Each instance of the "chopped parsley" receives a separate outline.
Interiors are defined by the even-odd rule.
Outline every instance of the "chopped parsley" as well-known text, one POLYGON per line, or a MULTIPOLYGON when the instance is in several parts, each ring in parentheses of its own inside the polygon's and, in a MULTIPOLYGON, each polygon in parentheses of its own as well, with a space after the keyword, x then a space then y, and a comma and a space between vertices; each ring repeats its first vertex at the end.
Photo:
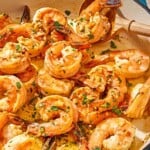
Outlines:
POLYGON ((110 107, 110 103, 107 102, 102 105, 100 106, 104 108, 109 108, 110 107))
POLYGON ((117 48, 116 44, 112 41, 110 43, 110 47, 115 49, 116 48, 117 48))
POLYGON ((54 26, 55 26, 57 30, 59 30, 63 27, 62 26, 58 21, 56 21, 54 22, 54 26))
POLYGON ((97 147, 93 148, 93 150, 101 150, 101 148, 100 147, 97 147))
POLYGON ((85 94, 83 94, 83 98, 82 103, 84 105, 91 103, 93 100, 94 102, 94 99, 90 99, 86 97, 88 96, 85 94))
POLYGON ((16 86, 19 90, 21 87, 21 83, 20 82, 16 82, 16 86))
POLYGON ((71 11, 69 10, 65 10, 65 13, 68 17, 71 13, 71 11))
POLYGON ((116 107, 113 107, 112 109, 112 113, 113 112, 118 115, 120 115, 118 116, 122 115, 122 113, 123 113, 121 109, 116 107))
POLYGON ((91 39, 95 38, 94 37, 94 36, 91 32, 89 35, 88 33, 88 38, 91 39))
POLYGON ((51 106, 51 110, 54 111, 58 111, 60 109, 56 106, 51 106))
POLYGON ((16 46, 16 50, 19 52, 23 50, 22 49, 21 46, 17 44, 16 46))
POLYGON ((131 84, 127 79, 126 85, 127 84, 128 87, 131 87, 132 86, 132 82, 131 84))
POLYGON ((100 52, 100 55, 103 55, 110 52, 112 50, 108 49, 105 49, 107 50, 102 50, 104 51, 100 52))

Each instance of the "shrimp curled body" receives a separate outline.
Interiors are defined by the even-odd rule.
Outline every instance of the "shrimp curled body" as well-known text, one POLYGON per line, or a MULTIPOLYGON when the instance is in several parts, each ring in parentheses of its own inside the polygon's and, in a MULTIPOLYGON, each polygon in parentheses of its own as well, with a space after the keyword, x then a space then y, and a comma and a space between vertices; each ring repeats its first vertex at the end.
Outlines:
POLYGON ((126 120, 122 118, 110 118, 108 119, 107 119, 97 125, 90 137, 88 147, 89 145, 89 150, 93 150, 97 148, 97 149, 118 150, 127 150, 129 149, 134 138, 135 130, 134 126, 129 122, 126 120))
POLYGON ((26 103, 27 95, 26 90, 24 86, 20 80, 16 77, 12 75, 2 75, 4 76, 0 76, 0 111, 16 112, 16 111, 26 103))
POLYGON ((62 42, 57 42, 50 47, 50 49, 48 49, 45 56, 44 65, 52 76, 58 78, 67 78, 72 76, 76 74, 80 68, 81 64, 82 56, 81 52, 80 52, 76 49, 69 45, 70 44, 64 41, 60 41, 62 42))
POLYGON ((27 132, 32 133, 38 136, 48 136, 59 135, 67 132, 72 129, 73 125, 77 120, 78 115, 77 112, 76 108, 71 101, 67 98, 62 96, 56 95, 53 95, 45 97, 36 104, 36 108, 39 112, 41 117, 44 122, 42 123, 34 123, 29 125, 27 131, 27 132))
POLYGON ((2 71, 4 73, 9 74, 13 74, 22 72, 26 70, 26 69, 30 64, 30 59, 28 53, 24 47, 23 47, 18 43, 16 43, 8 42, 0 52, 0 71, 2 71))

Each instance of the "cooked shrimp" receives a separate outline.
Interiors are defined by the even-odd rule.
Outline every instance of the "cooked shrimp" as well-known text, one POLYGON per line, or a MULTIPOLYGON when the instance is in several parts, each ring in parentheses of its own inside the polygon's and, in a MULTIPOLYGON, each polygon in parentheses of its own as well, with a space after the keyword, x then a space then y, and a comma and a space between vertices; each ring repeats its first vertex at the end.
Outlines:
MULTIPOLYGON (((115 68, 109 65, 99 65, 95 67, 94 67, 90 70, 86 76, 86 77, 83 81, 83 83, 94 89, 96 89, 99 93, 100 91, 100 93, 105 91, 106 90, 110 91, 109 90, 109 89, 106 88, 114 89, 114 93, 116 88, 117 90, 121 92, 120 93, 116 94, 121 96, 122 97, 121 95, 127 91, 126 82, 124 76, 115 70, 115 68)), ((115 93, 114 94, 115 96, 115 93)))
POLYGON ((136 87, 138 86, 135 86, 132 92, 132 93, 136 93, 135 94, 134 96, 131 96, 131 100, 130 101, 129 106, 125 113, 126 113, 127 116, 131 118, 141 118, 143 115, 147 105, 150 99, 150 77, 149 77, 146 82, 142 84, 143 85, 137 88, 136 87))
POLYGON ((0 111, 16 112, 16 111, 26 103, 26 90, 22 82, 16 77, 12 75, 2 75, 4 76, 0 76, 0 111))
POLYGON ((94 66, 96 64, 100 64, 105 63, 111 61, 115 61, 115 65, 117 69, 118 70, 127 78, 135 78, 140 76, 144 74, 148 69, 150 65, 150 57, 141 51, 136 49, 128 49, 130 50, 116 51, 109 51, 105 54, 99 55, 97 56, 86 65, 89 66, 94 66))
POLYGON ((5 13, 0 13, 0 31, 2 29, 9 24, 13 23, 12 22, 11 18, 5 13))
POLYGON ((88 147, 89 145, 89 150, 101 149, 114 150, 127 150, 129 149, 134 138, 135 132, 135 127, 128 121, 122 118, 111 118, 107 119, 97 125, 90 137, 88 147))
POLYGON ((0 122, 0 133, 1 131, 1 130, 8 121, 9 120, 8 113, 5 111, 1 112, 0 113, 0 119, 1 117, 0 122))
POLYGON ((40 27, 38 28, 42 28, 44 29, 46 33, 48 33, 54 28, 58 30, 61 30, 63 27, 64 26, 66 25, 66 19, 63 13, 60 11, 54 8, 46 7, 42 8, 41 8, 36 11, 34 16, 33 17, 33 23, 36 24, 38 24, 36 25, 40 27))
POLYGON ((40 54, 41 54, 46 42, 46 37, 45 36, 39 39, 39 40, 35 38, 31 38, 30 36, 30 38, 26 38, 22 36, 19 36, 21 37, 17 37, 19 38, 17 39, 20 44, 24 46, 27 50, 30 56, 30 57, 34 57, 39 55, 40 54))
POLYGON ((8 42, 0 52, 0 71, 6 74, 13 74, 22 72, 26 70, 26 69, 30 64, 30 59, 28 53, 25 48, 21 45, 17 43, 8 42))
POLYGON ((44 65, 52 76, 58 78, 67 78, 72 76, 76 74, 80 68, 81 64, 82 57, 82 53, 75 48, 74 48, 65 41, 61 41, 53 44, 46 52, 45 56, 44 65))
POLYGON ((50 95, 55 94, 67 96, 69 95, 71 91, 74 86, 74 82, 70 80, 66 79, 60 79, 62 80, 53 77, 50 75, 48 73, 45 69, 41 69, 38 74, 37 81, 37 83, 41 92, 45 95, 50 95))
POLYGON ((106 36, 110 29, 110 24, 107 17, 100 15, 99 16, 99 12, 97 12, 92 16, 87 16, 89 17, 81 16, 79 18, 72 20, 70 19, 68 22, 68 23, 71 28, 72 32, 73 33, 69 34, 69 40, 76 43, 87 42, 92 43, 96 42, 101 39, 101 40, 106 36))
POLYGON ((30 150, 28 149, 37 150, 41 150, 42 148, 43 143, 42 140, 39 139, 39 138, 23 133, 25 134, 21 134, 17 136, 16 136, 11 139, 4 145, 3 150, 18 150, 23 149, 30 150))
POLYGON ((16 125, 12 123, 7 123, 3 128, 0 135, 0 140, 2 145, 6 144, 10 139, 18 135, 23 133, 21 125, 16 125))
POLYGON ((106 110, 110 110, 111 109, 113 104, 111 104, 106 101, 106 102, 103 100, 99 100, 99 93, 94 91, 88 87, 82 87, 75 89, 72 93, 70 98, 77 107, 78 108, 79 116, 79 121, 81 121, 88 124, 96 124, 102 120, 106 118, 111 116, 111 117, 115 115, 111 112, 107 112, 105 113, 106 110))
POLYGON ((27 93, 27 101, 29 101, 33 98, 36 91, 37 91, 36 86, 36 80, 38 72, 37 71, 37 67, 35 65, 31 64, 25 71, 17 74, 15 74, 23 83, 26 89, 27 93))
POLYGON ((73 42, 79 42, 77 43, 86 42, 93 43, 98 41, 99 40, 103 40, 108 33, 110 32, 111 28, 111 23, 109 19, 106 15, 109 10, 110 12, 110 8, 104 8, 105 4, 106 6, 106 1, 98 0, 94 0, 86 9, 81 12, 80 16, 76 19, 72 19, 68 20, 68 23, 73 33, 69 34, 69 39, 73 42), (103 10, 101 9, 106 9, 105 11, 101 12, 103 10))
POLYGON ((57 95, 53 95, 45 97, 38 102, 37 101, 36 108, 39 113, 40 113, 41 119, 44 121, 41 123, 34 123, 29 125, 27 131, 29 133, 36 134, 34 135, 41 136, 50 136, 59 135, 67 132, 72 129, 73 125, 77 120, 78 115, 77 112, 76 108, 72 102, 66 97, 61 96, 57 95))
POLYGON ((29 37, 30 35, 30 29, 32 24, 28 23, 24 23, 26 24, 12 24, 8 25, 1 30, 0 31, 0 46, 1 48, 5 46, 4 45, 8 42, 16 42, 18 37, 21 36, 25 37, 29 37))

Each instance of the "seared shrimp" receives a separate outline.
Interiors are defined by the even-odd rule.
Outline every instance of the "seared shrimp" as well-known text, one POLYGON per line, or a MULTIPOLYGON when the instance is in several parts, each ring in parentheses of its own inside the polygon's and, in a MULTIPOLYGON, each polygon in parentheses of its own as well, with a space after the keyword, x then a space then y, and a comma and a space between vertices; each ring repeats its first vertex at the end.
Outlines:
POLYGON ((37 67, 34 66, 36 65, 31 64, 25 71, 17 74, 15 74, 23 83, 26 89, 27 93, 27 100, 28 102, 33 98, 36 91, 36 83, 37 73, 38 75, 37 71, 37 67))
POLYGON ((29 133, 35 134, 37 136, 50 136, 59 135, 67 132, 72 129, 74 123, 77 122, 77 118, 78 116, 76 108, 72 102, 67 98, 62 96, 56 95, 53 95, 45 97, 38 102, 37 101, 36 108, 39 113, 40 113, 41 119, 45 122, 41 123, 34 123, 29 125, 27 131, 29 133))
POLYGON ((98 41, 99 40, 103 40, 108 33, 111 29, 111 24, 107 16, 106 17, 107 12, 111 9, 107 8, 104 8, 106 1, 98 0, 94 0, 86 9, 81 12, 80 16, 76 19, 68 20, 68 23, 72 31, 72 32, 69 36, 69 40, 72 40, 70 41, 80 43, 82 42, 86 42, 93 43, 98 41), (103 8, 107 10, 102 12, 101 12, 103 8))
POLYGON ((74 48, 65 41, 61 41, 53 44, 46 52, 44 63, 44 65, 45 67, 52 76, 58 78, 67 78, 72 76, 76 74, 80 68, 81 64, 82 57, 82 53, 75 48, 74 48))
POLYGON ((99 93, 94 91, 88 87, 81 87, 76 89, 72 92, 72 93, 70 98, 77 107, 78 108, 79 116, 79 121, 81 121, 88 124, 96 124, 102 120, 106 118, 116 116, 111 112, 105 112, 106 110, 110 110, 112 108, 111 104, 106 101, 106 102, 103 100, 99 100, 99 93))
POLYGON ((16 112, 19 108, 23 106, 26 102, 27 95, 26 94, 26 90, 22 82, 16 77, 12 75, 2 75, 4 76, 0 76, 0 111, 16 112))
POLYGON ((30 64, 30 59, 28 53, 25 48, 21 45, 17 43, 8 42, 0 52, 0 71, 7 74, 13 74, 22 72, 26 70, 26 69, 30 64))
POLYGON ((69 95, 71 91, 74 86, 74 82, 70 80, 64 79, 63 80, 57 79, 51 76, 45 69, 41 69, 38 74, 37 81, 38 87, 39 85, 39 90, 45 95, 50 95, 55 94, 67 96, 69 95))
POLYGON ((0 31, 0 46, 1 48, 5 46, 4 45, 8 42, 16 42, 18 37, 21 36, 25 37, 29 37, 30 35, 30 29, 32 24, 28 23, 24 23, 26 24, 12 24, 8 25, 1 30, 0 31))
MULTIPOLYGON (((0 119, 1 117, 0 122, 0 133, 1 131, 1 130, 8 121, 9 120, 8 115, 9 114, 5 111, 1 112, 0 113, 0 119)), ((0 135, 1 137, 1 133, 0 135)))
POLYGON ((97 56, 86 65, 89 66, 93 66, 99 64, 106 63, 110 61, 115 61, 115 65, 117 69, 118 70, 127 78, 135 78, 140 76, 144 74, 148 69, 150 65, 150 57, 141 51, 136 49, 128 49, 130 50, 116 51, 108 51, 107 53, 100 55, 97 56))
POLYGON ((113 150, 127 150, 129 149, 134 138, 135 132, 135 127, 128 121, 122 118, 110 118, 108 119, 107 119, 97 125, 90 137, 88 147, 89 145, 89 150, 94 150, 99 149, 104 150, 102 149, 113 150))
POLYGON ((43 28, 47 34, 48 33, 53 29, 55 28, 57 30, 61 30, 63 27, 64 26, 66 25, 66 19, 63 13, 58 10, 54 8, 46 7, 38 9, 33 17, 33 23, 37 25, 39 28, 43 28))
POLYGON ((11 18, 5 13, 0 13, 0 31, 2 29, 9 24, 13 23, 12 22, 11 18))
POLYGON ((21 134, 17 136, 16 136, 11 139, 4 145, 3 150, 18 150, 23 149, 30 150, 28 149, 37 150, 41 150, 42 148, 43 143, 42 140, 39 139, 39 138, 23 133, 25 134, 21 134))

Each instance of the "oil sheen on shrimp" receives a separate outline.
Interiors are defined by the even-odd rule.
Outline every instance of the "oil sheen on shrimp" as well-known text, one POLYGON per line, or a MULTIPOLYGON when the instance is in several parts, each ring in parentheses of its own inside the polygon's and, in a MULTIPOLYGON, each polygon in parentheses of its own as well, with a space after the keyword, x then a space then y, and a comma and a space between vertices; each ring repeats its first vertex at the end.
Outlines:
POLYGON ((117 69, 119 71, 127 78, 134 78, 142 76, 148 69, 150 65, 150 57, 140 50, 136 49, 127 49, 129 50, 115 51, 109 51, 108 53, 100 55, 96 57, 87 64, 87 66, 94 66, 96 64, 101 64, 106 63, 110 61, 114 61, 117 69))
MULTIPOLYGON (((78 108, 79 116, 79 121, 81 121, 87 124, 96 124, 100 122, 102 120, 109 117, 113 117, 115 115, 111 112, 104 112, 111 109, 114 104, 111 104, 104 100, 100 100, 99 97, 99 93, 92 90, 91 88, 87 87, 82 87, 75 89, 72 93, 70 97, 70 98, 77 107, 78 108)), ((115 106, 117 106, 116 104, 115 106)))
MULTIPOLYGON (((81 12, 80 16, 76 19, 67 20, 70 27, 73 32, 73 33, 69 35, 69 39, 73 42, 79 42, 77 43, 86 42, 93 43, 99 41, 97 40, 102 40, 107 35, 111 28, 111 25, 108 18, 106 17, 105 13, 102 13, 100 12, 106 3, 106 0, 105 2, 100 0, 94 0, 86 9, 81 12)), ((108 10, 110 9, 108 8, 107 8, 108 10)))
POLYGON ((44 32, 49 33, 53 28, 57 28, 55 29, 59 30, 64 26, 66 25, 66 19, 63 13, 60 11, 54 8, 46 7, 38 9, 33 17, 33 23, 37 24, 41 29, 41 27, 46 31, 44 32))
POLYGON ((77 49, 72 47, 68 42, 64 41, 60 41, 53 44, 46 52, 44 63, 44 66, 49 72, 53 77, 60 78, 67 78, 72 76, 76 74, 80 68, 81 64, 82 57, 82 53, 77 49))
POLYGON ((61 96, 57 95, 53 95, 45 97, 38 102, 37 101, 36 108, 39 113, 40 113, 41 119, 44 121, 41 123, 33 123, 28 126, 27 132, 30 133, 34 134, 37 136, 50 136, 59 135, 67 132, 71 130, 73 126, 74 123, 77 122, 78 114, 76 108, 72 102, 71 101, 71 100, 66 97, 61 96))
POLYGON ((1 36, 0 41, 0 48, 4 47, 4 45, 8 42, 17 42, 17 38, 20 36, 27 37, 31 36, 30 35, 31 24, 32 25, 31 23, 26 23, 24 24, 11 24, 6 26, 1 30, 0 31, 0 38, 1 36))
POLYGON ((37 67, 35 65, 31 64, 25 71, 17 74, 15 74, 23 83, 26 89, 27 93, 27 102, 28 102, 33 98, 35 93, 37 90, 36 85, 36 81, 38 72, 37 71, 37 67))
POLYGON ((89 146, 89 150, 94 150, 99 149, 104 150, 102 149, 113 150, 127 150, 129 149, 134 138, 135 132, 135 128, 130 122, 125 119, 121 118, 111 118, 107 119, 97 125, 90 137, 88 145, 89 146))
POLYGON ((25 133, 18 135, 9 140, 5 145, 4 144, 3 150, 19 150, 23 149, 30 150, 28 149, 37 150, 41 150, 42 148, 43 143, 42 140, 39 139, 39 138, 29 135, 25 133))
POLYGON ((26 103, 27 95, 26 90, 23 84, 20 80, 20 79, 12 75, 1 75, 0 78, 0 111, 16 112, 19 108, 20 108, 26 103))
POLYGON ((8 42, 0 52, 0 71, 6 74, 13 74, 22 72, 26 70, 26 69, 30 64, 30 59, 28 53, 25 48, 21 45, 17 43, 8 42))
POLYGON ((67 96, 69 95, 71 91, 74 86, 74 82, 70 80, 66 79, 60 79, 62 80, 53 77, 45 70, 47 69, 42 69, 38 72, 37 83, 39 87, 39 91, 40 90, 42 94, 46 95, 50 95, 55 94, 67 96))

